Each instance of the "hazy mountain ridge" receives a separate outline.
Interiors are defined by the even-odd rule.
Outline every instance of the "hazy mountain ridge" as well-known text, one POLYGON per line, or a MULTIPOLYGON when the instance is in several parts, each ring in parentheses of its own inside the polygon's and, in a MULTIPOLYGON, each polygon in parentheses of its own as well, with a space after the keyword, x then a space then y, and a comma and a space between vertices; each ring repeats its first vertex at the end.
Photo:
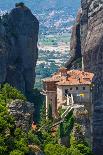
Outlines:
MULTIPOLYGON (((77 11, 77 10, 80 6, 80 0, 74 0, 76 1, 71 0, 67 1, 69 0, 22 0, 23 3, 24 2, 29 8, 30 6, 30 10, 31 8, 33 12, 34 9, 39 11, 40 10, 53 8, 58 9, 66 7, 69 8, 69 7, 72 8, 77 11)), ((3 1, 5 0, 0 0, 0 8, 3 10, 8 10, 14 7, 15 3, 20 2, 21 2, 21 0, 7 0, 3 1)))
POLYGON ((21 1, 25 3, 25 5, 29 7, 33 13, 38 19, 40 23, 40 34, 45 34, 43 35, 52 34, 58 34, 59 31, 59 34, 64 33, 69 33, 71 31, 71 27, 74 23, 75 18, 78 8, 79 10, 80 4, 80 0, 73 1, 71 0, 67 1, 69 0, 4 0, 0 0, 0 13, 2 14, 6 12, 6 11, 10 11, 11 9, 15 7, 15 3, 21 2, 21 1))

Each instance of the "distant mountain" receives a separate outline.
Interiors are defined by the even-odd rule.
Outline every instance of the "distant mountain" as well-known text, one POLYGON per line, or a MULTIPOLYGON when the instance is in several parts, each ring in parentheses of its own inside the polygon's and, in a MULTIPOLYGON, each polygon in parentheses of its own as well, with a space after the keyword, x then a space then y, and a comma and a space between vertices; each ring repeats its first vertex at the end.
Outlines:
POLYGON ((23 1, 21 2, 23 2, 29 7, 31 7, 29 8, 33 10, 31 11, 38 10, 38 11, 41 10, 53 8, 52 9, 54 8, 55 9, 60 9, 65 7, 72 8, 75 10, 77 10, 80 6, 80 0, 0 0, 0 9, 4 10, 8 10, 14 7, 15 3, 23 1))
POLYGON ((4 11, 8 11, 15 7, 15 3, 21 2, 21 1, 25 3, 25 5, 29 7, 32 11, 34 14, 38 19, 40 23, 40 34, 55 34, 59 33, 59 34, 63 33, 67 33, 70 32, 71 28, 72 24, 73 25, 78 8, 79 10, 80 4, 80 0, 0 0, 0 10, 1 14, 4 13, 6 12, 4 11))

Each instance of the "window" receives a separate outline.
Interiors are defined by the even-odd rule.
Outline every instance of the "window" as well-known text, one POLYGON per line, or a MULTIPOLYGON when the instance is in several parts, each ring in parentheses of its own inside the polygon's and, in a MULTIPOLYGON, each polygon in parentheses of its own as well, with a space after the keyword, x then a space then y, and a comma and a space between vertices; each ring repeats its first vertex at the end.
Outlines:
POLYGON ((72 88, 69 89, 72 90, 72 88))
POLYGON ((68 89, 65 89, 65 95, 66 97, 68 93, 68 89))
POLYGON ((68 89, 65 89, 65 93, 67 94, 68 93, 68 89))
POLYGON ((78 90, 78 87, 76 87, 76 90, 78 90))
POLYGON ((85 90, 85 87, 83 87, 83 90, 85 90))

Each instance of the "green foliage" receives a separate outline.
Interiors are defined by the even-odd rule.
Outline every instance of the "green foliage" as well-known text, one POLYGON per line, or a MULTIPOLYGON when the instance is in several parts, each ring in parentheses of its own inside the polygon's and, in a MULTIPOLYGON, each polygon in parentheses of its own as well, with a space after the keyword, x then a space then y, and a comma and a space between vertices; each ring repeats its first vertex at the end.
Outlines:
POLYGON ((80 149, 80 153, 82 153, 84 155, 92 155, 92 153, 91 149, 87 146, 83 144, 79 144, 76 146, 79 151, 80 149))
POLYGON ((41 141, 39 140, 40 136, 39 134, 39 136, 33 131, 31 129, 28 133, 28 138, 29 144, 32 144, 36 145, 41 146, 41 141))
MULTIPOLYGON (((76 140, 73 134, 71 134, 70 145, 71 143, 70 152, 74 155, 80 155, 78 154, 83 155, 93 155, 91 150, 87 143, 86 142, 84 138, 83 139, 81 138, 80 140, 76 140)), ((80 130, 80 126, 78 125, 79 130, 80 130)))
POLYGON ((60 137, 61 139, 64 135, 64 127, 62 122, 60 125, 60 137))
POLYGON ((83 144, 79 144, 77 145, 74 146, 76 147, 72 146, 70 147, 70 151, 71 155, 93 155, 93 154, 91 150, 88 146, 86 146, 83 144))
MULTIPOLYGON (((38 89, 34 89, 32 93, 26 94, 28 101, 31 101, 29 102, 34 103, 35 114, 34 119, 35 123, 40 123, 40 117, 42 106, 44 105, 43 101, 44 103, 44 97, 40 92, 38 89)), ((45 112, 44 113, 45 115, 45 112)))
POLYGON ((70 155, 84 155, 80 153, 80 150, 76 149, 78 148, 71 147, 70 150, 70 155))
POLYGON ((49 104, 48 113, 48 119, 52 121, 53 120, 52 113, 52 106, 53 105, 49 104))
MULTIPOLYGON (((60 126, 60 134, 55 133, 55 137, 53 136, 51 132, 51 128, 53 124, 52 115, 52 110, 50 106, 49 116, 46 120, 45 107, 44 105, 41 111, 41 121, 39 125, 41 129, 40 131, 35 131, 31 130, 27 133, 23 132, 20 128, 16 128, 15 123, 15 121, 13 117, 9 112, 7 106, 8 101, 16 99, 26 100, 26 99, 21 93, 21 92, 12 87, 8 84, 6 84, 1 88, 0 95, 0 155, 24 155, 29 154, 29 149, 28 144, 33 145, 39 146, 39 148, 45 152, 45 155, 92 155, 91 149, 88 146, 83 136, 78 142, 75 138, 71 131, 73 127, 74 123, 73 113, 71 112, 66 116, 65 120, 60 126), (64 146, 58 144, 58 140, 64 136, 68 136, 68 140, 70 135, 71 134, 70 147, 71 148, 68 148, 64 146)), ((79 134, 81 134, 81 126, 77 124, 76 128, 79 134)), ((40 98, 40 93, 38 91, 35 93, 35 97, 40 98)), ((39 110, 40 111, 42 105, 40 102, 39 107, 40 105, 39 110)), ((39 100, 36 101, 40 101, 40 99, 39 100)), ((33 96, 34 98, 34 93, 33 96)))
POLYGON ((19 155, 23 155, 29 151, 28 147, 27 134, 22 131, 20 130, 22 129, 16 129, 15 125, 15 121, 13 117, 9 112, 7 106, 8 101, 15 99, 20 99, 24 100, 26 99, 19 91, 12 87, 8 84, 5 84, 2 88, 0 92, 0 155, 14 155, 18 154, 19 155))
POLYGON ((10 155, 24 155, 24 153, 18 150, 15 150, 11 152, 10 155))
POLYGON ((44 145, 43 143, 43 148, 48 144, 56 144, 57 143, 57 139, 52 136, 51 133, 49 133, 45 131, 44 133, 43 131, 43 141, 44 145))
POLYGON ((3 99, 7 102, 9 100, 13 100, 17 99, 26 100, 26 97, 19 91, 15 88, 9 85, 10 84, 7 84, 3 85, 3 86, 0 93, 1 94, 3 99))
POLYGON ((83 136, 82 126, 79 124, 76 123, 74 124, 76 132, 78 136, 78 138, 75 138, 74 134, 72 132, 71 137, 71 141, 70 139, 71 143, 70 141, 71 145, 85 144, 83 145, 88 146, 87 142, 84 135, 83 136))
POLYGON ((45 147, 44 151, 46 155, 70 155, 69 150, 65 147, 61 145, 57 144, 55 145, 51 144, 47 144, 45 147))
POLYGON ((65 109, 61 109, 63 108, 61 106, 58 110, 59 116, 61 116, 65 111, 65 109))
POLYGON ((40 111, 40 122, 41 126, 45 123, 46 119, 46 113, 45 104, 44 102, 40 111))
POLYGON ((51 140, 49 138, 48 144, 45 145, 44 150, 45 154, 48 155, 92 155, 91 149, 87 146, 83 144, 76 144, 76 146, 74 142, 74 145, 73 145, 69 148, 66 147, 61 145, 57 144, 57 142, 53 144, 51 140))
POLYGON ((60 128, 60 137, 66 136, 66 135, 70 136, 71 130, 73 129, 74 121, 73 113, 71 110, 70 114, 69 112, 65 119, 63 123, 61 123, 60 128))

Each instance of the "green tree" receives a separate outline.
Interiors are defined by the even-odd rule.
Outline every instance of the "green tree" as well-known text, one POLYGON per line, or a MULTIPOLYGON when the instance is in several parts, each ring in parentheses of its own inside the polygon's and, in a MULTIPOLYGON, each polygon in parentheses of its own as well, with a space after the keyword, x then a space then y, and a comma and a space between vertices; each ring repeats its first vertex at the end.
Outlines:
POLYGON ((48 119, 52 121, 53 120, 52 113, 52 106, 53 105, 49 104, 48 113, 48 119))
POLYGON ((11 152, 10 155, 25 155, 23 151, 22 153, 20 150, 15 150, 11 152))
POLYGON ((58 144, 55 145, 51 144, 47 144, 45 147, 44 151, 46 155, 70 155, 69 150, 64 146, 62 146, 58 144))
POLYGON ((22 131, 20 130, 22 129, 16 129, 15 122, 15 121, 13 117, 9 112, 9 110, 7 106, 8 100, 12 99, 16 99, 16 97, 21 99, 25 99, 23 95, 18 91, 14 88, 7 84, 5 85, 4 85, 0 92, 0 154, 2 155, 17 154, 17 149, 18 150, 20 155, 27 153, 29 152, 28 147, 27 134, 22 131), (16 151, 14 151, 15 149, 16 151))
POLYGON ((9 85, 10 84, 7 84, 3 85, 3 86, 1 90, 0 94, 2 94, 2 96, 6 103, 8 100, 13 100, 17 99, 26 100, 26 97, 19 91, 15 88, 9 85))

